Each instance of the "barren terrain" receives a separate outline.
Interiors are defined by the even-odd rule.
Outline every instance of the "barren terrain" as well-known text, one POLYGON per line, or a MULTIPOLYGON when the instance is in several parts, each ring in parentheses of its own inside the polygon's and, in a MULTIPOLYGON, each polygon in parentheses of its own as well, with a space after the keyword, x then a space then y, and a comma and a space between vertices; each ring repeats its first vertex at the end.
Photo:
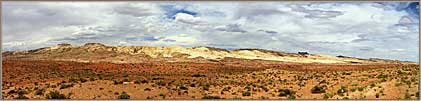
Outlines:
POLYGON ((419 99, 419 63, 379 59, 363 59, 341 56, 330 56, 314 54, 301 54, 287 53, 256 49, 228 50, 206 47, 193 48, 173 47, 164 47, 124 46, 107 46, 96 43, 91 43, 83 46, 74 46, 67 44, 61 44, 56 46, 21 52, 7 52, 3 53, 2 69, 3 83, 2 87, 3 99, 52 99, 56 98, 85 99, 121 99, 125 98, 136 99, 419 99))

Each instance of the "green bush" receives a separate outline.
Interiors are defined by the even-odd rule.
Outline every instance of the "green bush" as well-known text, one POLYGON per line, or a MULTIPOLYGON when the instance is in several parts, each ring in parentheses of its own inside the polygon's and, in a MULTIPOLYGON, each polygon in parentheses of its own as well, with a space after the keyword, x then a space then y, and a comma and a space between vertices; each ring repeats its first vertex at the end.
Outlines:
POLYGON ((126 92, 122 92, 121 95, 118 96, 118 99, 130 99, 130 94, 129 96, 126 92))
POLYGON ((47 99, 70 99, 67 97, 63 94, 61 94, 57 91, 53 91, 48 94, 47 95, 47 99))
POLYGON ((325 93, 325 89, 316 85, 317 86, 314 86, 311 90, 312 93, 325 93))
POLYGON ((252 94, 248 91, 244 92, 241 94, 244 96, 250 96, 252 94))
POLYGON ((283 96, 292 95, 296 93, 292 90, 286 89, 280 89, 279 92, 279 96, 283 96))

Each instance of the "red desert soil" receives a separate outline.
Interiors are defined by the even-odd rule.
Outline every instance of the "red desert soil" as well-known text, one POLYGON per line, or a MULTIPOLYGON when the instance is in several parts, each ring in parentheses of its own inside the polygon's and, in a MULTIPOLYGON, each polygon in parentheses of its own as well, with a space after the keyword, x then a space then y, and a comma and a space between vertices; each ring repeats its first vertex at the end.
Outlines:
POLYGON ((3 82, 3 99, 13 99, 22 96, 28 97, 32 99, 44 99, 49 96, 47 92, 58 91, 73 99, 115 99, 124 92, 130 95, 132 99, 146 99, 150 98, 154 99, 171 98, 179 99, 220 98, 233 99, 242 98, 246 99, 251 98, 258 99, 263 98, 278 99, 291 98, 302 99, 343 98, 360 99, 358 98, 376 99, 376 94, 385 99, 406 98, 416 98, 414 94, 418 91, 418 65, 402 64, 333 64, 301 63, 293 63, 253 60, 245 61, 223 61, 208 63, 176 62, 154 62, 118 64, 114 63, 87 63, 64 61, 30 60, 3 60, 3 82), (317 85, 322 86, 327 90, 323 93, 311 93, 312 88, 317 85), (279 89, 289 89, 295 93, 284 96, 279 95, 279 89), (346 95, 336 92, 342 86, 347 86, 347 90, 346 95), (45 89, 42 94, 37 95, 33 94, 40 89, 45 89), (22 90, 26 92, 23 94, 14 94, 13 91, 18 92, 22 90), (351 92, 351 89, 364 89, 361 91, 357 91, 351 92), (321 80, 326 80, 327 84, 321 84, 321 80), (146 83, 135 82, 144 79, 146 83), (70 87, 60 87, 64 85, 73 85, 70 87), (143 91, 147 88, 152 89, 152 91, 143 91), (117 83, 124 80, 125 84, 117 83), (96 89, 91 91, 82 89, 96 89), (251 95, 244 94, 248 91, 251 95), (384 77, 378 77, 382 75, 388 75, 384 77), (165 82, 163 85, 158 82, 165 82), (359 85, 355 86, 354 82, 359 85), (232 88, 227 90, 227 87, 232 88))

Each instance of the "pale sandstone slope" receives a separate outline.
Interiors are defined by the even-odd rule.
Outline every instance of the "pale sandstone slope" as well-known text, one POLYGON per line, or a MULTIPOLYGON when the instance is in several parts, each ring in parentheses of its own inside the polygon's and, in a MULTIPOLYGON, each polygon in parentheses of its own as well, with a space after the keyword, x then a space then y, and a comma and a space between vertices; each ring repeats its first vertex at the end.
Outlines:
MULTIPOLYGON (((179 46, 160 47, 142 46, 107 46, 102 44, 96 43, 88 43, 81 46, 75 46, 68 44, 59 44, 55 46, 38 49, 20 53, 29 53, 41 54, 45 53, 54 54, 60 53, 63 54, 71 52, 80 51, 81 55, 84 52, 98 52, 115 53, 133 55, 144 55, 148 56, 152 58, 180 58, 184 56, 186 58, 195 58, 202 57, 206 59, 212 59, 217 60, 227 58, 252 59, 268 60, 277 61, 291 62, 304 63, 351 63, 349 62, 358 63, 372 63, 373 61, 363 59, 351 58, 343 58, 332 56, 315 54, 299 55, 301 54, 284 53, 258 49, 252 49, 234 50, 228 51, 228 50, 206 47, 202 47, 186 48, 179 46)), ((16 53, 19 54, 19 52, 16 53)))

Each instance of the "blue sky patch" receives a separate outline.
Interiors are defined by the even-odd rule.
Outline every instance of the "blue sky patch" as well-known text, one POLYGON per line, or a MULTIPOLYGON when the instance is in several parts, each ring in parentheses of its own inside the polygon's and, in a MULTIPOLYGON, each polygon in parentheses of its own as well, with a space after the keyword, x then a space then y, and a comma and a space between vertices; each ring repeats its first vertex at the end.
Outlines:
POLYGON ((198 15, 198 13, 193 11, 190 11, 184 8, 176 8, 175 5, 161 5, 163 6, 159 6, 165 11, 167 12, 165 14, 167 18, 171 19, 175 19, 175 15, 179 13, 184 13, 189 14, 195 17, 199 16, 198 15))

